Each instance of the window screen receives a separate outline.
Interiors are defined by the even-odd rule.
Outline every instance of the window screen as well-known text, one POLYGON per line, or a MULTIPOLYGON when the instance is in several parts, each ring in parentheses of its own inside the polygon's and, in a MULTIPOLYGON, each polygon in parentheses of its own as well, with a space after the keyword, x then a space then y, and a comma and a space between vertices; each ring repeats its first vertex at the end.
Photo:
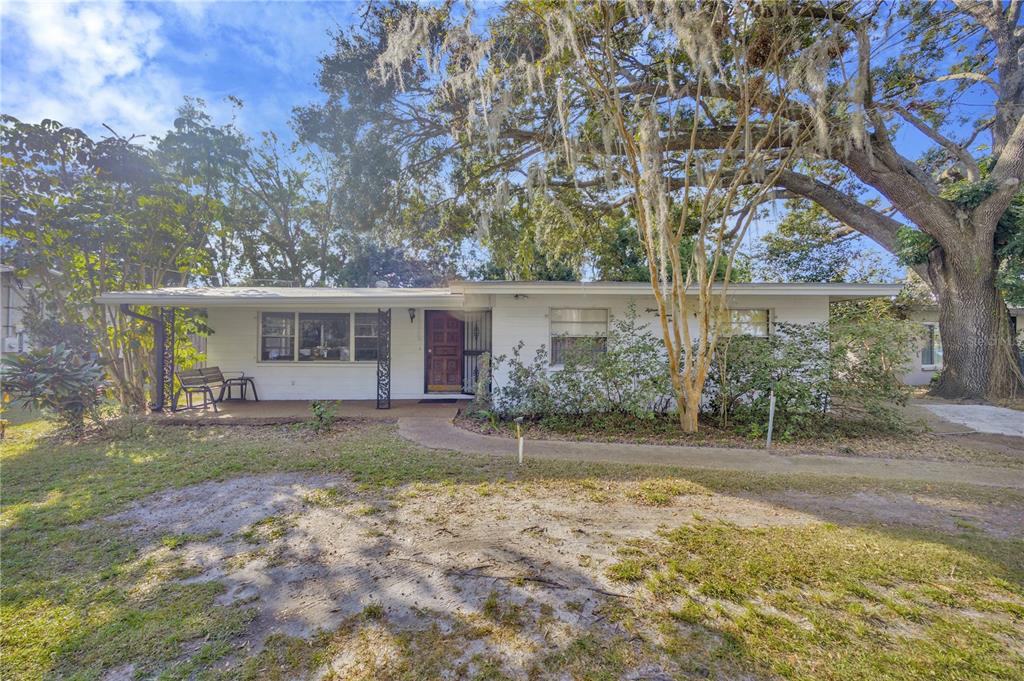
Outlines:
POLYGON ((349 315, 344 313, 299 313, 299 346, 298 357, 299 361, 346 361, 350 359, 349 340, 349 315))
POLYGON ((354 336, 354 356, 356 361, 377 361, 378 325, 378 315, 374 313, 357 313, 355 317, 354 336))
POLYGON ((768 338, 770 329, 768 309, 736 309, 728 311, 728 322, 723 331, 723 335, 734 336, 743 336, 741 335, 768 338))
POLYGON ((290 361, 294 359, 294 343, 295 339, 294 326, 294 313, 280 313, 268 312, 262 314, 261 323, 261 359, 265 361, 290 361))

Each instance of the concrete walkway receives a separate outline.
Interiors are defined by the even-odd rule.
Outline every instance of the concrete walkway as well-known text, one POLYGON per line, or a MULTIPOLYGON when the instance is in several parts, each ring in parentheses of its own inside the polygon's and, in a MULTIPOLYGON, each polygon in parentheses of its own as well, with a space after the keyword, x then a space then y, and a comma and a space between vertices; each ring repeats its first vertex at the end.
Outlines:
MULTIPOLYGON (((966 464, 909 460, 823 456, 817 455, 776 455, 757 449, 653 445, 526 440, 525 458, 574 461, 666 465, 695 468, 786 474, 811 474, 848 477, 862 477, 889 480, 911 480, 939 483, 959 482, 1024 490, 1024 471, 1004 468, 966 464)), ((399 433, 404 437, 428 448, 514 457, 517 449, 514 439, 479 434, 455 426, 448 419, 410 416, 399 418, 399 433)))
POLYGON ((922 407, 944 420, 964 426, 978 432, 1024 437, 1024 412, 1013 409, 988 405, 958 404, 938 404, 922 403, 922 407))

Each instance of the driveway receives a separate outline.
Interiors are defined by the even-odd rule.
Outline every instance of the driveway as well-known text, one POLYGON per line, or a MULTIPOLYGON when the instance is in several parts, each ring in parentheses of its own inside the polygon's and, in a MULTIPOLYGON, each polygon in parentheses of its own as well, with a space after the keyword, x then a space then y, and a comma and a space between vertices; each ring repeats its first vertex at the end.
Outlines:
POLYGON ((1024 437, 1024 412, 1008 408, 986 405, 962 404, 935 404, 923 403, 922 407, 943 420, 966 427, 978 432, 1005 435, 1019 437, 1024 437))

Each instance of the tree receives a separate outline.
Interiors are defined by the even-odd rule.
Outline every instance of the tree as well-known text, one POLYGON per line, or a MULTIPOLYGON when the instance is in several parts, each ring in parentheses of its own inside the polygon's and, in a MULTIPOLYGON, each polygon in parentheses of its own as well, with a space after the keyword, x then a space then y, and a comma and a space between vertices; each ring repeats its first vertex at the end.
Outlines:
MULTIPOLYGON (((92 302, 105 292, 185 284, 190 277, 210 273, 206 242, 207 221, 183 219, 196 199, 187 183, 164 166, 159 152, 139 146, 133 139, 113 136, 95 142, 81 131, 47 119, 39 124, 27 124, 5 115, 0 126, 3 151, 2 182, 2 234, 8 244, 6 254, 19 271, 35 276, 41 304, 67 328, 83 332, 115 384, 120 404, 127 410, 144 409, 146 385, 152 385, 151 333, 137 321, 92 302)), ((188 329, 183 323, 176 331, 183 336, 188 329)))
POLYGON ((803 200, 787 201, 787 212, 775 230, 763 236, 752 259, 756 263, 759 279, 767 281, 820 282, 857 282, 884 281, 888 274, 880 255, 866 243, 867 239, 850 227, 839 222, 817 204, 803 200))
POLYGON ((430 138, 443 129, 460 154, 451 161, 485 224, 505 209, 510 195, 567 203, 566 197, 576 195, 609 209, 629 205, 657 306, 682 428, 695 432, 705 383, 725 310, 725 297, 736 256, 757 208, 813 131, 808 122, 789 123, 778 108, 813 71, 808 67, 820 56, 814 44, 831 44, 831 25, 812 25, 780 3, 765 9, 721 2, 697 6, 594 3, 557 5, 517 1, 489 23, 487 33, 475 33, 473 16, 456 19, 448 9, 412 9, 398 5, 375 65, 377 77, 409 96, 392 110, 416 109, 405 134, 430 138), (689 77, 673 80, 676 67, 688 69, 689 77), (520 185, 509 180, 517 172, 526 178, 520 185), (739 121, 723 128, 721 118, 739 121))
MULTIPOLYGON (((738 130, 746 138, 774 127, 780 133, 769 149, 747 158, 748 144, 739 150, 735 172, 749 172, 746 182, 778 188, 767 199, 805 198, 894 254, 902 249, 901 234, 912 230, 935 243, 916 270, 930 282, 939 302, 947 368, 936 390, 943 396, 1004 397, 1022 386, 1004 303, 996 286, 1006 252, 997 248, 999 226, 1019 189, 1024 166, 1024 125, 1019 104, 1024 97, 1024 68, 1016 57, 1024 41, 1020 0, 1002 4, 960 0, 940 5, 931 2, 671 3, 603 3, 606 25, 594 24, 595 3, 511 2, 490 18, 483 34, 474 16, 455 16, 449 6, 425 10, 398 3, 372 6, 372 19, 357 39, 358 54, 338 52, 330 58, 352 75, 368 67, 379 79, 362 77, 363 95, 405 150, 431 149, 433 166, 450 169, 453 196, 467 197, 463 213, 497 211, 505 197, 526 191, 575 192, 590 206, 612 208, 632 202, 627 156, 597 112, 609 103, 580 88, 572 60, 558 61, 563 47, 591 52, 594 66, 607 59, 621 67, 612 95, 635 124, 655 106, 654 130, 666 156, 659 173, 674 192, 705 183, 688 160, 687 147, 720 153, 738 130), (765 76, 764 88, 750 111, 743 108, 751 89, 737 86, 723 56, 742 53, 757 59, 779 53, 788 68, 765 76), (695 115, 693 104, 698 90, 718 100, 695 115), (576 35, 568 45, 551 40, 576 35), (737 24, 736 16, 752 17, 746 25, 737 24), (434 67, 444 69, 443 86, 434 67)), ((334 91, 351 94, 352 79, 334 91)))

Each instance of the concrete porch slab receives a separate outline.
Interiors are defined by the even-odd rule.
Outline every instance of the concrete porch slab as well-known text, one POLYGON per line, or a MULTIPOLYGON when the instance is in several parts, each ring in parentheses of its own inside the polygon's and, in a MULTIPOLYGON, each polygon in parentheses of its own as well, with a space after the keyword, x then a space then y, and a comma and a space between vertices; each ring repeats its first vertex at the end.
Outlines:
MULTIPOLYGON (((226 401, 218 404, 216 413, 211 406, 204 408, 152 414, 149 417, 164 424, 242 424, 246 425, 301 422, 310 420, 312 416, 309 400, 265 400, 257 402, 250 401, 226 401)), ((340 418, 354 418, 392 420, 407 417, 430 417, 449 421, 455 417, 459 408, 468 403, 468 400, 457 400, 453 402, 422 402, 418 400, 392 400, 391 409, 379 410, 374 400, 337 400, 336 415, 340 418)))

